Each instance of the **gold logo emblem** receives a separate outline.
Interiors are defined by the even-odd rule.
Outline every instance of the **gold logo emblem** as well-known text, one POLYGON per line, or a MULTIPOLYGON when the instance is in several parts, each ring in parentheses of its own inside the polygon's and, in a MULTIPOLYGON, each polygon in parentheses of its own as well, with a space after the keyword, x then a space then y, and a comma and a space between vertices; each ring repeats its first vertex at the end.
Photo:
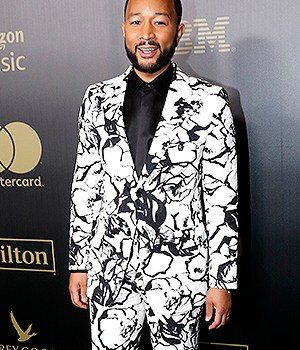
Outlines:
POLYGON ((0 238, 0 270, 23 271, 46 272, 55 273, 56 271, 55 261, 54 244, 53 240, 37 239, 22 239, 4 238, 0 238))
POLYGON ((31 338, 32 337, 37 335, 37 333, 32 333, 30 334, 32 327, 32 322, 29 326, 26 330, 27 331, 23 331, 17 322, 14 316, 12 310, 10 313, 10 317, 13 325, 17 332, 19 336, 18 341, 21 342, 25 342, 31 338))
POLYGON ((0 125, 0 173, 6 170, 8 170, 16 174, 24 174, 33 170, 40 161, 42 153, 42 147, 40 139, 35 130, 30 126, 23 122, 13 122, 1 127, 0 125))

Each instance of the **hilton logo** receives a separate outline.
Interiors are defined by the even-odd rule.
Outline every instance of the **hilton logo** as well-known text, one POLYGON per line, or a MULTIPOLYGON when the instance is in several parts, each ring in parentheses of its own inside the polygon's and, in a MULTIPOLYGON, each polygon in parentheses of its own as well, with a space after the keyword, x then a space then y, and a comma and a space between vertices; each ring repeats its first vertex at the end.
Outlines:
MULTIPOLYGON (((18 55, 14 52, 10 50, 9 54, 1 58, 0 59, 0 63, 1 63, 0 67, 1 71, 5 73, 9 72, 24 71, 26 70, 26 66, 24 65, 24 61, 26 57, 23 55, 18 55)), ((9 45, 23 44, 25 40, 23 31, 19 30, 19 31, 0 32, 0 51, 4 51, 9 45)))
POLYGON ((185 24, 185 32, 181 40, 179 45, 176 50, 176 55, 184 55, 188 54, 192 52, 195 54, 203 54, 216 51, 220 53, 226 53, 231 52, 234 50, 228 42, 227 44, 226 29, 229 24, 230 26, 230 17, 226 16, 227 17, 217 17, 214 25, 212 29, 208 22, 206 18, 194 19, 192 23, 185 21, 182 22, 185 24), (191 37, 194 31, 198 32, 197 33, 197 42, 195 45, 191 37))
POLYGON ((56 271, 55 263, 54 244, 52 240, 34 239, 20 239, 0 238, 0 270, 12 270, 40 272, 50 272, 55 273, 56 271))

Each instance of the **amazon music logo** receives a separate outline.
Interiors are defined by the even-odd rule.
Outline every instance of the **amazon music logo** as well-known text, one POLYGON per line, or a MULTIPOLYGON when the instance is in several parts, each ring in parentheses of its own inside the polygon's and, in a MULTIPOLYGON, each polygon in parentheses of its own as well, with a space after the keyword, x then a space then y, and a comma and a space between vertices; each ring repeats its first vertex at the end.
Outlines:
MULTIPOLYGON (((36 131, 29 125, 23 122, 13 122, 4 126, 0 126, 0 174, 6 171, 19 175, 24 175, 34 170, 40 162, 42 154, 42 146, 40 138, 36 131)), ((5 187, 9 188, 14 187, 43 187, 41 175, 35 178, 4 178, 0 176, 0 187, 5 187)))
POLYGON ((236 51, 236 49, 232 47, 228 41, 227 29, 230 24, 230 16, 224 16, 222 17, 217 17, 213 25, 210 24, 206 18, 195 19, 191 22, 183 21, 185 25, 185 31, 177 48, 175 54, 178 55, 186 55, 191 53, 198 54, 204 54, 217 52, 220 53, 227 53, 236 51))
MULTIPOLYGON (((26 70, 25 62, 26 58, 24 55, 16 54, 14 51, 10 50, 11 51, 0 58, 0 71, 4 73, 13 72, 21 72, 26 70)), ((16 31, 0 32, 0 52, 5 51, 8 47, 23 44, 25 41, 25 36, 23 30, 18 30, 16 31)))

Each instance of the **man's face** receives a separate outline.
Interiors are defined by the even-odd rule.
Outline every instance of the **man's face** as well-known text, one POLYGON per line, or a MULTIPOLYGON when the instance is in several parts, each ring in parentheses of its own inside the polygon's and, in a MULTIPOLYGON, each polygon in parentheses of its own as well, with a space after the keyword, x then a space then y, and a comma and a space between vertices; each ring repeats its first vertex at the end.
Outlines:
POLYGON ((137 71, 150 75, 157 75, 168 67, 170 61, 173 56, 176 47, 183 33, 184 28, 183 24, 177 25, 177 17, 174 6, 173 0, 129 0, 124 22, 122 27, 125 41, 125 47, 129 59, 137 71))

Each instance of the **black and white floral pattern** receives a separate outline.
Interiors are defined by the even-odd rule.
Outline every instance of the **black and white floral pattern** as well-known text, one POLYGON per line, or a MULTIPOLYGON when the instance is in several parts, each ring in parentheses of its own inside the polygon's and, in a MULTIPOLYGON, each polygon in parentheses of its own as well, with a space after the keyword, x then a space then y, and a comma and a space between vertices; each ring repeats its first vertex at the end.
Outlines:
MULTIPOLYGON (((186 312, 191 309, 191 304, 203 305, 207 287, 235 289, 237 285, 237 187, 235 134, 232 117, 228 103, 226 92, 221 88, 187 75, 173 63, 177 77, 171 84, 161 117, 140 177, 136 173, 126 135, 122 113, 127 77, 131 67, 121 76, 90 86, 85 93, 79 116, 79 140, 76 165, 72 187, 70 237, 70 270, 89 270, 88 294, 92 301, 107 307, 116 300, 124 279, 132 254, 134 242, 140 242, 139 256, 145 295, 151 308, 168 318, 175 312, 186 312)), ((113 317, 107 312, 108 318, 113 317)))

